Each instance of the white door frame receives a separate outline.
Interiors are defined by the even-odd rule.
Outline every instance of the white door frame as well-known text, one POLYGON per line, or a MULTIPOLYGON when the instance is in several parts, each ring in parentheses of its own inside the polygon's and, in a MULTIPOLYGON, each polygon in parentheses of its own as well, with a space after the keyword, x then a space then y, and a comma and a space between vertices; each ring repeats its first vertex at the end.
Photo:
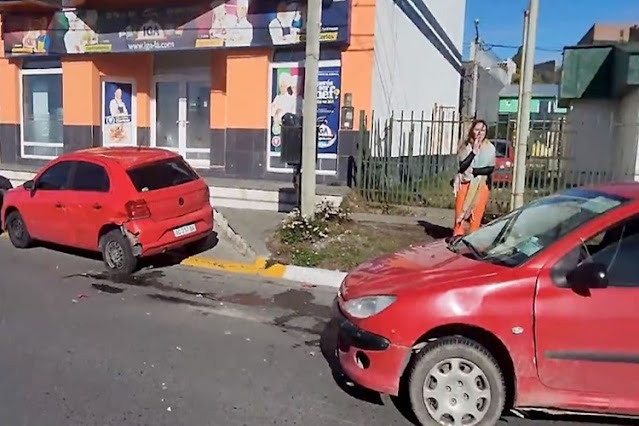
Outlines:
POLYGON ((151 107, 150 116, 151 120, 150 127, 150 146, 157 147, 157 101, 156 84, 159 82, 175 82, 179 84, 178 107, 178 115, 177 119, 178 129, 178 149, 163 147, 165 149, 169 149, 181 155, 195 168, 208 168, 210 167, 210 148, 189 148, 187 142, 187 112, 188 108, 187 101, 187 83, 192 82, 206 82, 210 83, 210 72, 189 72, 176 74, 171 73, 155 75, 152 80, 150 107, 151 107), (196 160, 187 158, 187 153, 205 153, 209 154, 207 160, 196 160))

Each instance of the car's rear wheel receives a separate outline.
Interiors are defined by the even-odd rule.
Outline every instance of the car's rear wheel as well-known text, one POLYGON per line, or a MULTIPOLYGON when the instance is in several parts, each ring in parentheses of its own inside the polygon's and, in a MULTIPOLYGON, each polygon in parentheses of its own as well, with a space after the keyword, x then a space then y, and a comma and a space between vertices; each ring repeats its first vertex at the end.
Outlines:
POLYGON ((105 265, 109 274, 122 275, 129 275, 133 273, 137 267, 138 259, 134 254, 130 243, 120 230, 111 230, 100 238, 100 247, 105 265))
POLYGON ((7 216, 6 223, 6 228, 13 246, 20 249, 24 249, 30 247, 32 243, 32 239, 28 231, 22 216, 18 211, 13 211, 7 216))
POLYGON ((494 358, 487 349, 475 341, 462 337, 448 337, 436 341, 426 347, 417 355, 409 371, 409 395, 413 411, 420 423, 425 426, 495 426, 500 419, 506 399, 506 387, 503 374, 494 358))

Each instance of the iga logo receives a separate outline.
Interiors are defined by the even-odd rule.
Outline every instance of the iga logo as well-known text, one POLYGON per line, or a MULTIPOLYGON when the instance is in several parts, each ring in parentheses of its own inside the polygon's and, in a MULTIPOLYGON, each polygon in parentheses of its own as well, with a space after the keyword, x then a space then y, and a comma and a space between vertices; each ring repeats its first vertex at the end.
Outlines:
POLYGON ((337 139, 337 135, 333 131, 330 126, 323 122, 318 129, 318 147, 321 149, 325 149, 331 146, 335 143, 337 139))

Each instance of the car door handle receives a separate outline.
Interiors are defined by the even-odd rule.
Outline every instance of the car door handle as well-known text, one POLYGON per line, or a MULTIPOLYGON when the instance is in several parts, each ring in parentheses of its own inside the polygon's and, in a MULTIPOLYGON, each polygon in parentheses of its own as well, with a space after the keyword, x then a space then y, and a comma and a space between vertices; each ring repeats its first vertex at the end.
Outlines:
POLYGON ((56 208, 62 208, 63 206, 63 204, 59 202, 56 202, 55 205, 56 208))
POLYGON ((99 210, 103 207, 100 204, 96 203, 93 206, 93 207, 95 210, 99 210))

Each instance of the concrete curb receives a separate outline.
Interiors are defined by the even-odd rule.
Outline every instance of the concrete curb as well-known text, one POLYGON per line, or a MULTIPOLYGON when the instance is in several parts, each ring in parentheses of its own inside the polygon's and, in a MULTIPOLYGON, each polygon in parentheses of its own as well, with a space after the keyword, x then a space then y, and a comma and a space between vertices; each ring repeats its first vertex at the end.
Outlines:
MULTIPOLYGON (((214 213, 214 231, 223 233, 230 241, 239 253, 252 259, 256 259, 257 255, 253 249, 249 245, 242 236, 235 232, 223 214, 213 207, 214 213)), ((212 199, 210 204, 213 204, 212 199)))
POLYGON ((338 288, 347 274, 344 272, 279 264, 269 264, 265 258, 257 258, 254 263, 245 263, 235 262, 200 256, 194 256, 181 261, 181 265, 201 269, 231 273, 258 276, 267 278, 282 279, 317 286, 334 288, 338 288))

